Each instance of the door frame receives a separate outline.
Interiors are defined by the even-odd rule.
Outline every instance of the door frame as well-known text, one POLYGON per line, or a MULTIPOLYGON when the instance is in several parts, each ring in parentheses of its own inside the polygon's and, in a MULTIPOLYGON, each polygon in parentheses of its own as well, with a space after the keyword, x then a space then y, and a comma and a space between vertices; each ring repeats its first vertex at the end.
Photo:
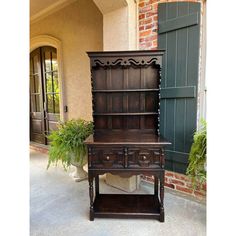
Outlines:
POLYGON ((53 47, 57 49, 57 53, 58 69, 58 76, 59 84, 60 92, 59 90, 60 106, 60 121, 64 122, 67 119, 66 114, 64 111, 64 108, 66 104, 65 102, 64 87, 63 75, 62 60, 62 44, 60 40, 54 37, 47 35, 40 35, 30 39, 30 53, 37 48, 45 46, 49 46, 53 47))

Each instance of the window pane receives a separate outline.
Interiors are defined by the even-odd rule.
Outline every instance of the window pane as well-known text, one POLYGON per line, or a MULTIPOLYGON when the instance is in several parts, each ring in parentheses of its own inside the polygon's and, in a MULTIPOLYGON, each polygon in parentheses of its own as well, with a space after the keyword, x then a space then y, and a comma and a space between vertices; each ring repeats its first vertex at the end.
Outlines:
POLYGON ((46 92, 48 93, 49 92, 53 92, 52 77, 52 73, 48 73, 44 74, 46 75, 46 92))
POLYGON ((30 76, 30 92, 33 93, 34 93, 34 77, 32 76, 30 76))
POLYGON ((32 112, 39 112, 41 111, 40 106, 40 95, 32 95, 31 98, 31 108, 32 112))
POLYGON ((41 111, 40 106, 40 95, 35 95, 36 103, 36 112, 40 112, 41 111))
POLYGON ((35 96, 32 95, 30 99, 31 111, 34 112, 35 112, 36 108, 35 110, 35 96))
POLYGON ((54 91, 55 93, 59 93, 59 89, 58 78, 58 73, 55 73, 54 71, 53 76, 53 81, 54 91))
POLYGON ((31 57, 30 60, 30 75, 33 74, 33 61, 31 57))
POLYGON ((39 60, 38 59, 38 55, 35 55, 33 58, 33 69, 34 69, 33 73, 38 73, 38 66, 39 60))
POLYGON ((34 76, 30 76, 30 92, 33 93, 40 93, 40 92, 39 76, 38 75, 34 76))
POLYGON ((57 93, 58 94, 54 94, 55 108, 55 113, 60 113, 59 102, 59 94, 57 93))
POLYGON ((47 112, 49 113, 53 113, 54 112, 53 107, 53 94, 47 94, 47 112))
POLYGON ((40 87, 39 80, 39 76, 37 75, 35 76, 34 77, 34 92, 36 93, 40 93, 40 87))
POLYGON ((44 56, 45 70, 47 71, 51 71, 51 55, 49 54, 52 54, 48 51, 45 51, 44 56))
POLYGON ((54 52, 52 52, 52 69, 53 71, 57 71, 58 69, 57 56, 58 55, 54 52))

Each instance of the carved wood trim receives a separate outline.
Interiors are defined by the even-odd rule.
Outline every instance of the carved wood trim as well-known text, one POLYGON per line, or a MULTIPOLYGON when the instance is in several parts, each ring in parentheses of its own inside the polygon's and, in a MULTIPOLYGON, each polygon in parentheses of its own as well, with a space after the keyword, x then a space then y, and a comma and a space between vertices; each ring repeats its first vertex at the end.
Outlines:
POLYGON ((161 60, 159 57, 137 57, 133 58, 123 57, 124 58, 119 58, 115 60, 115 58, 98 58, 100 59, 95 58, 91 58, 91 66, 94 67, 100 67, 107 68, 117 66, 128 67, 132 66, 137 67, 144 67, 152 65, 161 67, 160 66, 161 60))

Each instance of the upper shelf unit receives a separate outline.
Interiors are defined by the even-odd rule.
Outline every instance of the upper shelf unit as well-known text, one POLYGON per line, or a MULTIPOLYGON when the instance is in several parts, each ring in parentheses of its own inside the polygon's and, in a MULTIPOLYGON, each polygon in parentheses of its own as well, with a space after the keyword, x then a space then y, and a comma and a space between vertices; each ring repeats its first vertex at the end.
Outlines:
POLYGON ((146 131, 144 130, 159 132, 159 115, 160 93, 160 75, 163 51, 164 50, 154 50, 152 51, 133 51, 111 52, 89 52, 90 62, 91 68, 93 109, 94 131, 106 130, 110 132, 112 130, 127 130, 132 129, 146 131))

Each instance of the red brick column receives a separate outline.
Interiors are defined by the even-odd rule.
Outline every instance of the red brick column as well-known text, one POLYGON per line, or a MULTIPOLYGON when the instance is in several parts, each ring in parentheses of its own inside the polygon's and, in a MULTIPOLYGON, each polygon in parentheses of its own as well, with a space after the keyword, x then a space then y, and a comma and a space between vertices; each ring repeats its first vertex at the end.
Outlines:
POLYGON ((140 0, 139 5, 139 49, 142 50, 146 50, 157 49, 157 18, 158 0, 140 0))

